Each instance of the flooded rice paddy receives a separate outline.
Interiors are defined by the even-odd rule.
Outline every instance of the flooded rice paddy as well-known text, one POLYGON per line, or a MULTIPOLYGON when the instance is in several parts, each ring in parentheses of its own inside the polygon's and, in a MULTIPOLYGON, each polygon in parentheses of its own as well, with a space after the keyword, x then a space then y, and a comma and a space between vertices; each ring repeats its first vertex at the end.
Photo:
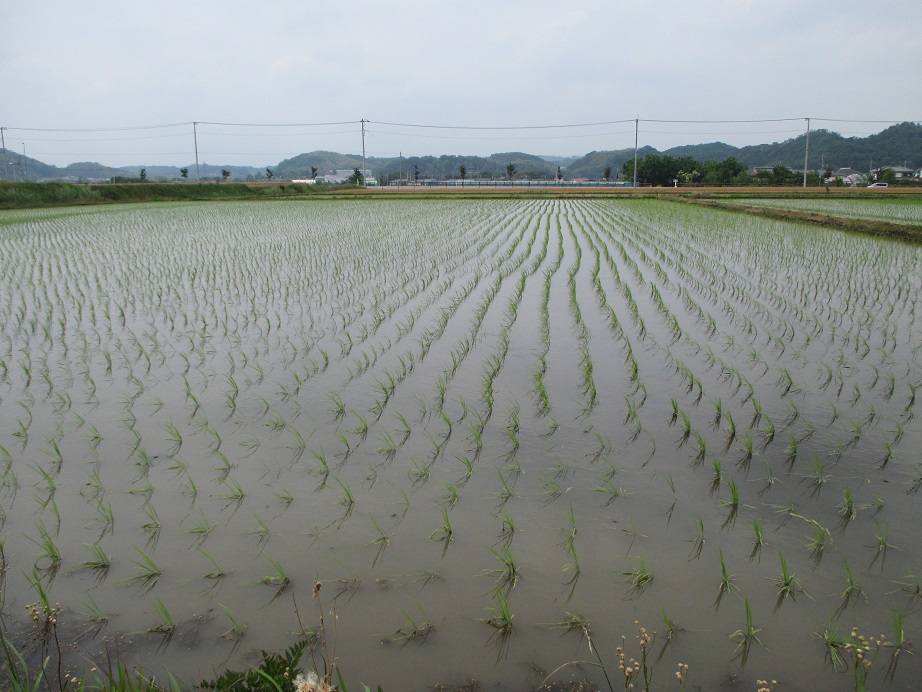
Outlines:
POLYGON ((793 690, 846 689, 854 683, 851 656, 843 646, 853 630, 882 640, 868 678, 875 689, 915 689, 922 665, 911 649, 920 632, 922 477, 917 391, 922 387, 922 249, 916 246, 654 200, 387 201, 188 204, 3 213, 0 219, 0 491, 4 623, 11 638, 28 648, 27 606, 43 593, 63 606, 60 628, 75 643, 69 666, 86 667, 115 656, 159 674, 168 669, 187 685, 291 644, 320 621, 312 585, 320 579, 329 638, 350 688, 418 689, 477 681, 487 689, 533 689, 545 680, 589 679, 607 686, 587 633, 618 688, 617 645, 637 658, 639 627, 657 633, 651 658, 657 688, 673 689, 679 662, 702 689, 774 678, 793 690))

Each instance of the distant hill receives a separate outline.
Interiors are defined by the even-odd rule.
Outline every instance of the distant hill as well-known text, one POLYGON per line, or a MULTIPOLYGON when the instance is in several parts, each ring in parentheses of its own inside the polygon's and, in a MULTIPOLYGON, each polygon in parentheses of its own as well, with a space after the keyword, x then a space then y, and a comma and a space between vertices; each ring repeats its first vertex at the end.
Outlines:
MULTIPOLYGON (((810 132, 809 170, 818 170, 824 166, 833 169, 848 167, 862 172, 881 165, 904 165, 915 168, 922 167, 922 125, 907 122, 892 126, 877 134, 862 138, 858 137, 846 138, 836 133, 821 129, 810 132)), ((710 160, 718 161, 733 157, 748 167, 782 165, 794 170, 803 170, 806 150, 806 133, 785 141, 738 148, 721 142, 676 147, 660 152, 650 147, 640 148, 639 156, 662 153, 676 158, 686 156, 702 162, 710 160)), ((613 171, 620 171, 622 163, 633 156, 633 149, 602 152, 592 152, 567 168, 566 175, 570 178, 582 177, 600 178, 606 166, 611 166, 613 171)))
MULTIPOLYGON (((583 178, 600 179, 608 166, 615 177, 624 162, 634 157, 633 148, 612 151, 593 151, 581 157, 538 156, 521 152, 496 153, 486 157, 452 155, 390 158, 367 157, 367 169, 381 182, 399 178, 412 179, 416 167, 420 179, 460 178, 460 166, 465 166, 467 179, 506 178, 508 164, 515 166, 516 177, 553 178, 559 165, 566 179, 583 178)), ((873 136, 848 138, 822 129, 811 131, 809 169, 850 167, 862 172, 881 165, 904 165, 915 168, 922 167, 922 125, 906 122, 888 128, 873 136)), ((646 145, 637 152, 640 157, 662 153, 676 158, 688 156, 702 162, 733 157, 748 167, 784 165, 793 170, 802 170, 806 145, 805 134, 784 141, 738 148, 721 142, 673 147, 662 152, 646 145)), ((63 168, 49 165, 10 150, 0 150, 0 178, 36 181, 52 180, 83 181, 107 180, 113 177, 137 178, 142 167, 138 165, 115 168, 91 162, 73 163, 63 168)), ((322 175, 331 171, 362 167, 361 156, 324 151, 315 151, 298 155, 269 166, 276 180, 310 177, 312 166, 322 175)), ((202 164, 198 167, 202 179, 220 179, 222 170, 231 171, 230 181, 265 180, 265 167, 202 164)), ((146 166, 147 180, 180 180, 180 166, 146 166)), ((189 180, 196 180, 195 163, 183 165, 189 169, 189 180)))
MULTIPOLYGON (((606 168, 610 167, 612 171, 612 177, 616 178, 621 170, 623 163, 634 158, 634 148, 611 151, 592 151, 566 168, 565 177, 569 179, 583 178, 594 179, 601 179, 606 168)), ((638 157, 641 158, 647 155, 661 153, 653 147, 646 146, 638 149, 638 157)))
MULTIPOLYGON (((289 159, 284 160, 275 166, 268 166, 273 169, 274 177, 281 180, 304 179, 311 177, 311 168, 315 167, 318 172, 318 176, 338 170, 350 170, 363 165, 361 156, 346 155, 327 151, 315 151, 308 153, 303 153, 289 159)), ((366 166, 372 170, 373 174, 377 175, 376 167, 370 164, 371 159, 366 159, 366 166)))

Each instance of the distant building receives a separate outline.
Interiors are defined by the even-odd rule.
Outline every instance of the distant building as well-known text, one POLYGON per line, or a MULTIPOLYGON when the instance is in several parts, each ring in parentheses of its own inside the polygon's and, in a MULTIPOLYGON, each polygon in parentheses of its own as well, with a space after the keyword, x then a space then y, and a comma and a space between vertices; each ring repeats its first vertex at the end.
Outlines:
POLYGON ((827 184, 839 179, 845 184, 851 187, 855 187, 865 185, 867 181, 867 175, 850 168, 846 167, 837 169, 833 171, 831 177, 824 179, 827 184))
POLYGON ((871 172, 875 177, 879 176, 880 172, 887 169, 892 170, 897 180, 905 179, 909 179, 915 176, 916 170, 902 166, 881 166, 880 168, 871 170, 871 172))
MULTIPOLYGON (((350 169, 346 170, 336 170, 335 172, 326 174, 322 176, 322 181, 330 184, 346 183, 354 174, 354 170, 350 169)), ((366 169, 365 173, 366 181, 366 185, 371 186, 377 185, 377 182, 370 169, 366 169)))

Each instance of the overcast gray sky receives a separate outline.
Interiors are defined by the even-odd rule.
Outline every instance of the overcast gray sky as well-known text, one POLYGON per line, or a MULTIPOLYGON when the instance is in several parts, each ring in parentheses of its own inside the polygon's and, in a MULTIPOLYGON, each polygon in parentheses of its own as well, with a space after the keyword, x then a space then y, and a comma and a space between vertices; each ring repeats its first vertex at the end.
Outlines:
POLYGON ((922 1, 854 2, 663 0, 648 2, 514 0, 305 2, 216 0, 137 2, 118 0, 0 0, 0 121, 9 149, 55 164, 92 160, 114 165, 188 164, 194 157, 192 122, 301 125, 297 127, 198 126, 200 156, 209 163, 267 165, 316 148, 356 154, 362 147, 360 119, 366 119, 368 155, 485 154, 508 151, 568 155, 634 146, 634 117, 640 117, 640 144, 660 148, 720 140, 739 146, 787 139, 805 131, 804 117, 847 120, 810 123, 851 136, 881 131, 890 121, 922 120, 918 33, 922 25, 922 1), (788 118, 793 121, 726 124, 656 123, 651 120, 763 120, 788 118), (443 129, 405 125, 511 128, 602 123, 602 125, 537 129, 443 129), (144 130, 112 129, 171 124, 177 126, 144 130), (81 128, 104 129, 99 132, 61 132, 81 128))

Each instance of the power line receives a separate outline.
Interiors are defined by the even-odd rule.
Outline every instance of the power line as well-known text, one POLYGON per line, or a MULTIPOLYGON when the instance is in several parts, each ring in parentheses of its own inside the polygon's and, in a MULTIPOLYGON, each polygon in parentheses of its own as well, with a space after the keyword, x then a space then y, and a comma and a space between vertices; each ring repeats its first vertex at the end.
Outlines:
POLYGON ((626 120, 621 120, 576 124, 539 125, 531 126, 451 126, 441 125, 419 124, 398 123, 378 121, 366 121, 371 124, 399 127, 434 129, 467 130, 520 130, 551 129, 570 128, 589 127, 627 123, 633 122, 633 118, 626 120))

